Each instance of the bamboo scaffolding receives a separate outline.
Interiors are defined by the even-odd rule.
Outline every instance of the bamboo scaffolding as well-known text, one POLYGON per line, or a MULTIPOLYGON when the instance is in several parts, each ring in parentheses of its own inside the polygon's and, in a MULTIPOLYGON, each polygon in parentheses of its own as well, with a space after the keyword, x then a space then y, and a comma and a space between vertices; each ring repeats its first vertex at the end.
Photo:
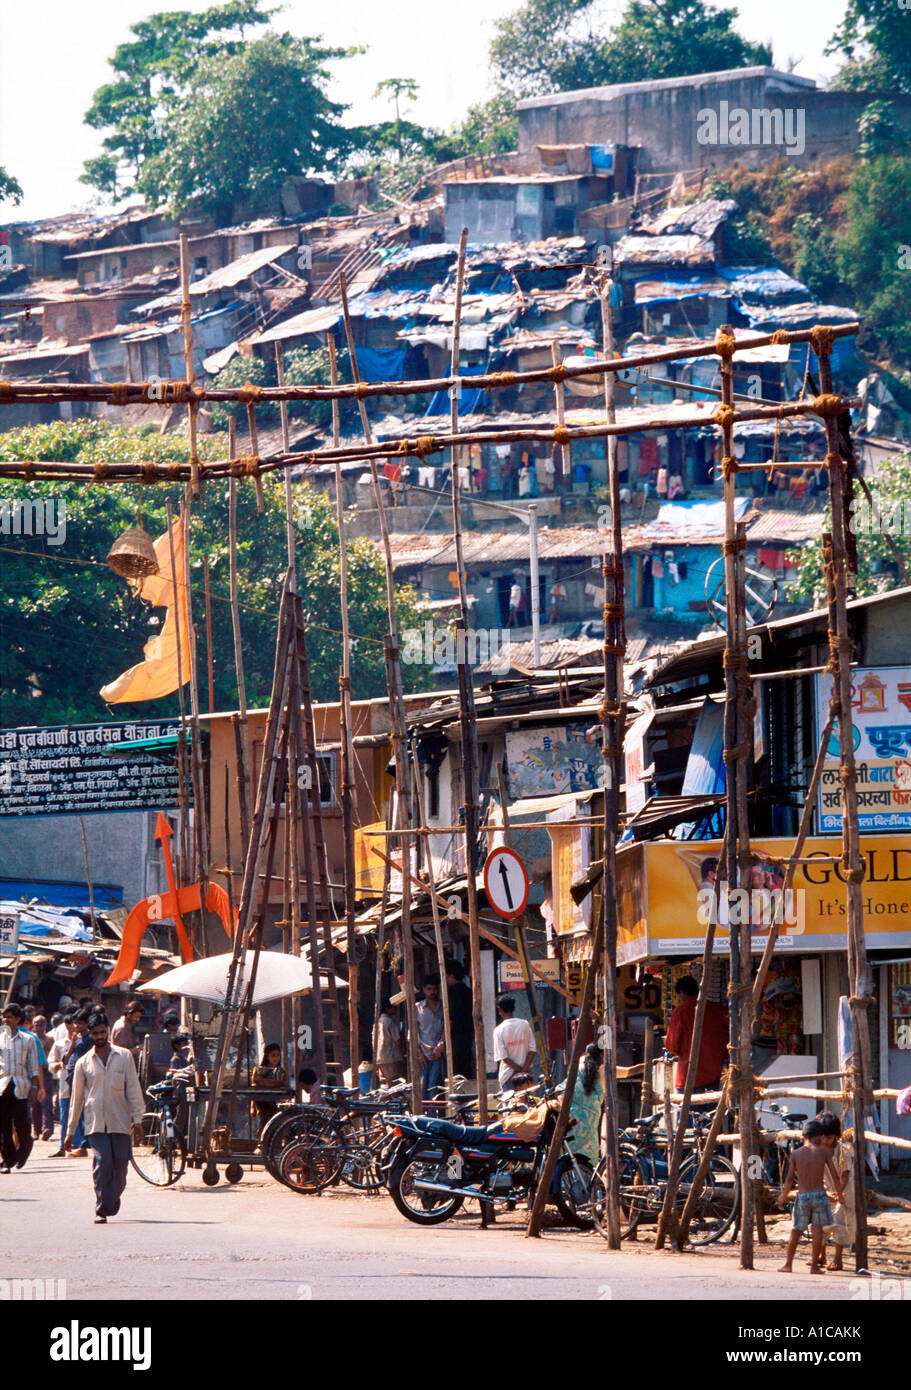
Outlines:
POLYGON ((198 398, 195 386, 195 371, 191 308, 189 293, 190 278, 189 273, 189 249, 187 233, 181 232, 179 236, 179 248, 181 295, 181 323, 184 340, 185 382, 185 398, 187 402, 190 460, 190 496, 195 499, 200 497, 199 464, 197 446, 197 422, 198 398))
MULTIPOLYGON (((238 698, 238 718, 235 731, 238 742, 237 775, 241 830, 241 852, 245 857, 249 838, 248 806, 251 800, 250 760, 245 677, 239 613, 237 571, 237 481, 232 476, 229 481, 229 591, 235 668, 238 698)), ((229 455, 233 460, 236 450, 236 420, 232 414, 229 418, 229 455)))
POLYGON ((173 521, 171 499, 166 498, 166 513, 169 543, 169 555, 173 598, 178 614, 178 633, 176 647, 180 725, 177 747, 178 751, 178 772, 179 838, 181 849, 181 866, 185 883, 191 882, 193 877, 189 852, 189 819, 186 804, 187 771, 186 762, 188 753, 186 712, 183 665, 179 632, 179 592, 173 535, 173 521))
MULTIPOLYGON (((444 1038, 448 1095, 455 1093, 455 1077, 451 1019, 445 965, 445 956, 439 905, 437 897, 434 869, 428 843, 425 870, 430 891, 435 943, 440 981, 440 996, 443 1013, 444 1038)), ((412 739, 410 749, 419 821, 421 828, 427 827, 421 773, 412 739)))

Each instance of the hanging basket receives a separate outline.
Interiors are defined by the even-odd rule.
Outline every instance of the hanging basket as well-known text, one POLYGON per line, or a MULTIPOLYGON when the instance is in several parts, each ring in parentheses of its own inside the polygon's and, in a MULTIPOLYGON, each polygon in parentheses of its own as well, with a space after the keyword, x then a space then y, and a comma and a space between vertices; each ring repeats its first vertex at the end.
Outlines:
POLYGON ((159 569, 151 537, 140 525, 124 532, 115 541, 107 557, 107 563, 118 575, 129 580, 142 579, 152 574, 158 573, 159 569))

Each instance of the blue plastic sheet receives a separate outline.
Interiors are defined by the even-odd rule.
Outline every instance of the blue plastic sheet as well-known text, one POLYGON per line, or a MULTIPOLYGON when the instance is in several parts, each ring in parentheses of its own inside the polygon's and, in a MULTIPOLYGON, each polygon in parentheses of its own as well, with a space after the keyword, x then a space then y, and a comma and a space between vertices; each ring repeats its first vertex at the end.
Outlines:
MULTIPOLYGON (((467 389, 463 386, 458 402, 458 416, 469 415, 477 409, 485 409, 487 404, 487 393, 482 389, 467 389)), ((450 404, 448 390, 434 392, 424 416, 432 416, 449 414, 450 404)), ((469 367, 461 367, 460 378, 485 374, 489 370, 488 363, 469 367)))
POLYGON ((405 348, 380 349, 362 346, 357 349, 357 360, 361 378, 369 382, 401 381, 404 374, 405 348))

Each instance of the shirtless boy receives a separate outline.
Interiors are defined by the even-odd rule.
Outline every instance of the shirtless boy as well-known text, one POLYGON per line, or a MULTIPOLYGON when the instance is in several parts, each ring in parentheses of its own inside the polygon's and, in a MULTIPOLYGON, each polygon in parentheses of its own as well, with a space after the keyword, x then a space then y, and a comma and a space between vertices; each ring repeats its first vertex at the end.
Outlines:
POLYGON ((823 1126, 816 1120, 808 1120, 803 1127, 804 1144, 792 1154, 784 1183, 777 1199, 778 1205, 784 1205, 788 1198, 796 1176, 797 1194, 793 1212, 793 1227, 789 1241, 785 1263, 778 1272, 791 1273, 794 1257, 802 1233, 811 1228, 812 1245, 810 1269, 811 1274, 821 1274, 823 1270, 824 1231, 833 1221, 829 1199, 824 1189, 826 1171, 830 1174, 838 1202, 842 1197, 841 1181, 835 1169, 831 1151, 822 1144, 823 1126))

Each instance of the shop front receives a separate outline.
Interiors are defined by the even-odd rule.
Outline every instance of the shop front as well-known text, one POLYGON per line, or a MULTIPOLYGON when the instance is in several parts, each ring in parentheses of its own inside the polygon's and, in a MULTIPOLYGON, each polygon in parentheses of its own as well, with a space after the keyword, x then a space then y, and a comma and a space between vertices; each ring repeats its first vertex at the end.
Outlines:
MULTIPOLYGON (((781 1075, 839 1071, 842 1061, 839 1027, 840 1003, 848 994, 846 951, 846 894, 840 866, 841 838, 817 837, 808 840, 790 892, 782 896, 783 867, 794 840, 773 838, 753 841, 750 889, 729 893, 723 881, 718 889, 710 998, 726 1003, 732 919, 748 910, 752 927, 752 951, 758 962, 778 909, 783 918, 754 1036, 756 1070, 781 1075)), ((701 975, 701 961, 720 869, 721 841, 651 841, 622 848, 617 856, 619 909, 618 964, 649 992, 653 1017, 666 1026, 676 980, 685 974, 701 975)), ((875 1084, 900 1088, 911 1084, 911 835, 861 837, 867 872, 863 887, 864 928, 876 1000, 870 1019, 875 1084)), ((896 1115, 894 1101, 882 1101, 880 1119, 883 1132, 911 1138, 911 1122, 896 1115)))

